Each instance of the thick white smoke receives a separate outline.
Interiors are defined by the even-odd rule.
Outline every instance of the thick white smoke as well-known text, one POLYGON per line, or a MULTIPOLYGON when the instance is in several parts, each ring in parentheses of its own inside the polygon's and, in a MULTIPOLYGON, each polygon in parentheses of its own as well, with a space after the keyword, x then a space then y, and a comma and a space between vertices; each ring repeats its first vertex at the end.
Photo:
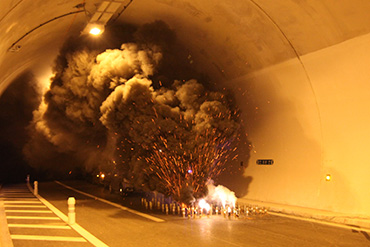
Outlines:
MULTIPOLYGON (((237 117, 230 108, 225 96, 221 93, 209 91, 195 79, 186 81, 176 80, 171 85, 154 87, 152 79, 158 72, 164 56, 157 45, 126 43, 119 49, 108 49, 101 53, 84 49, 76 50, 65 55, 64 62, 56 66, 55 74, 51 81, 50 88, 38 110, 35 111, 32 127, 35 131, 34 136, 26 149, 27 157, 32 160, 32 153, 40 151, 33 149, 33 144, 42 136, 58 154, 68 155, 90 169, 108 164, 124 171, 126 177, 140 185, 172 194, 170 190, 173 174, 165 173, 163 167, 152 165, 156 152, 161 152, 162 156, 156 156, 163 163, 173 160, 176 166, 172 170, 181 181, 177 184, 185 188, 178 188, 178 197, 192 197, 181 193, 197 193, 198 198, 204 195, 208 178, 213 176, 219 172, 212 170, 227 159, 227 146, 237 138, 238 123, 237 117), (194 169, 192 186, 188 182, 189 176, 187 172, 190 168, 194 169)), ((35 160, 41 156, 34 153, 35 160)))
POLYGON ((226 206, 235 207, 235 206, 237 199, 234 192, 230 190, 226 187, 221 185, 215 186, 213 180, 209 180, 207 183, 208 192, 207 201, 220 205, 225 208, 226 206))

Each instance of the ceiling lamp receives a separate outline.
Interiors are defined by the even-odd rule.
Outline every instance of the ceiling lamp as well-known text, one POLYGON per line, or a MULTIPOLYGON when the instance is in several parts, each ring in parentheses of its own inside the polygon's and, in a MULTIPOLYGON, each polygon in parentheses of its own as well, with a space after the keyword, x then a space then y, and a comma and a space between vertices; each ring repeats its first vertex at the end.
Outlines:
MULTIPOLYGON (((97 10, 92 16, 89 22, 85 28, 82 33, 85 34, 89 33, 96 36, 101 34, 104 32, 105 26, 108 22, 118 10, 123 8, 123 10, 125 10, 132 1, 132 0, 128 2, 127 0, 111 0, 109 1, 103 1, 97 9, 97 10)), ((118 15, 119 15, 124 11, 121 11, 118 15)))
POLYGON ((88 29, 88 33, 92 35, 97 36, 103 33, 105 29, 104 25, 96 23, 89 23, 86 28, 87 31, 88 29))

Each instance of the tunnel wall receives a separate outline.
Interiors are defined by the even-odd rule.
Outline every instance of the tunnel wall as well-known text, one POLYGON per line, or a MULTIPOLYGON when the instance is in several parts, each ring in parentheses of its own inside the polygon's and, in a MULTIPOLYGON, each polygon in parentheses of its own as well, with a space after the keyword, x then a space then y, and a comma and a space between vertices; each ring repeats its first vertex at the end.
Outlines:
POLYGON ((253 146, 250 162, 245 174, 253 178, 245 198, 268 202, 272 202, 300 206, 356 215, 370 215, 369 178, 369 168, 370 156, 367 148, 370 144, 370 133, 368 125, 370 118, 368 113, 370 94, 369 86, 370 74, 369 68, 370 60, 370 35, 364 35, 303 56, 253 73, 245 77, 234 80, 240 87, 249 91, 249 97, 239 94, 238 100, 244 110, 248 128, 249 136, 253 146), (256 164, 256 159, 274 159, 275 163, 270 166, 256 164), (331 175, 330 182, 325 179, 327 174, 331 175), (247 99, 253 97, 253 102, 247 99))
MULTIPOLYGON (((369 157, 367 149, 370 145, 369 110, 370 49, 369 16, 370 1, 343 0, 340 4, 330 0, 316 1, 298 1, 292 0, 281 2, 263 0, 247 1, 196 1, 146 0, 134 2, 122 15, 122 21, 140 25, 158 19, 168 22, 192 57, 192 65, 203 70, 217 83, 233 90, 241 110, 247 134, 252 146, 250 158, 242 159, 245 165, 245 176, 251 176, 251 183, 241 185, 244 198, 321 209, 350 214, 370 216, 369 175, 369 157), (274 164, 270 166, 256 165, 256 159, 274 159, 274 164), (326 173, 332 176, 331 181, 325 181, 326 173)), ((4 34, 0 39, 1 93, 20 70, 36 67, 47 57, 50 64, 55 55, 47 44, 57 46, 77 23, 84 25, 85 18, 81 15, 75 20, 70 16, 39 28, 21 42, 22 49, 16 53, 6 52, 9 46, 33 27, 62 14, 75 10, 73 6, 80 2, 38 0, 31 2, 6 0, 2 3, 0 28, 4 34)), ((247 157, 250 150, 239 150, 246 155, 240 157, 247 157)), ((86 2, 91 5, 98 1, 86 2)))
MULTIPOLYGON (((368 156, 366 150, 369 145, 368 82, 370 78, 368 70, 369 58, 369 29, 365 24, 369 17, 363 10, 369 9, 369 2, 344 1, 340 4, 334 4, 330 1, 307 2, 287 1, 279 4, 271 1, 240 1, 229 3, 214 0, 211 5, 206 1, 172 1, 158 0, 153 4, 157 7, 150 16, 139 17, 149 19, 161 19, 169 23, 185 46, 194 61, 192 65, 206 72, 217 83, 234 91, 252 150, 240 150, 239 160, 247 166, 244 174, 250 183, 241 183, 230 188, 241 192, 242 197, 255 200, 331 211, 345 214, 370 216, 370 200, 368 196, 369 180, 368 156), (256 164, 257 159, 274 159, 274 165, 266 166, 256 164), (329 181, 325 180, 327 173, 333 178, 329 181)), ((126 13, 126 18, 134 23, 142 22, 135 13, 145 7, 135 3, 126 13)))

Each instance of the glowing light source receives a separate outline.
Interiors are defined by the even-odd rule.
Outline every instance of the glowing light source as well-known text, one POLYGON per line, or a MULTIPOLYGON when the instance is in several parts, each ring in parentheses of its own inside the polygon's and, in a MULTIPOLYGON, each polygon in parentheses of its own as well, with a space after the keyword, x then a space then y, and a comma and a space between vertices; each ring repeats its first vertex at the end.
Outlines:
POLYGON ((329 174, 327 174, 325 178, 326 181, 330 181, 331 179, 331 175, 329 174))
POLYGON ((198 204, 199 204, 199 206, 202 210, 205 209, 207 213, 210 211, 211 207, 204 199, 201 199, 198 204))
POLYGON ((91 16, 91 18, 82 33, 85 34, 89 33, 90 34, 96 36, 100 35, 104 32, 104 28, 107 24, 117 12, 119 12, 117 17, 115 18, 118 18, 126 8, 132 1, 131 1, 127 4, 126 0, 109 0, 105 1, 102 1, 96 12, 91 16))
POLYGON ((97 27, 92 27, 94 28, 90 29, 89 33, 96 36, 101 34, 102 32, 102 30, 97 27))

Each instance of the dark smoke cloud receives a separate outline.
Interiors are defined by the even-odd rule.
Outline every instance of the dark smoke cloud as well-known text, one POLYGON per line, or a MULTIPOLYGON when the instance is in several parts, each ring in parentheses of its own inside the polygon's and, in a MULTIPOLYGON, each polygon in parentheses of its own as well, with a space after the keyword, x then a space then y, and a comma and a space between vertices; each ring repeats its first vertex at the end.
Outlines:
POLYGON ((9 182, 15 182, 24 181, 26 175, 32 171, 25 161, 22 157, 22 148, 28 137, 26 128, 32 119, 32 112, 40 103, 39 99, 42 91, 37 87, 38 83, 32 72, 26 71, 15 79, 3 94, 0 99, 0 161, 0 183, 9 182))
MULTIPOLYGON (((90 171, 94 169, 118 169, 137 186, 171 194, 161 178, 160 168, 149 165, 148 162, 159 152, 168 152, 161 157, 183 157, 184 161, 181 170, 181 176, 185 178, 188 168, 192 166, 192 162, 201 162, 195 156, 202 156, 212 161, 214 167, 224 159, 219 150, 232 149, 231 142, 236 140, 239 127, 238 117, 229 100, 223 93, 210 91, 207 87, 207 83, 199 82, 204 76, 194 71, 182 61, 184 49, 180 49, 173 31, 163 22, 157 21, 139 28, 119 48, 103 50, 99 47, 66 45, 57 59, 50 87, 38 109, 33 114, 33 121, 30 127, 31 139, 23 150, 32 166, 63 172, 78 166, 90 171), (203 154, 205 149, 211 154, 203 154)), ((204 187, 199 188, 199 196, 206 193, 206 181, 213 171, 209 171, 204 168, 197 181, 204 187)), ((183 183, 179 197, 191 198, 196 187, 183 183)))

